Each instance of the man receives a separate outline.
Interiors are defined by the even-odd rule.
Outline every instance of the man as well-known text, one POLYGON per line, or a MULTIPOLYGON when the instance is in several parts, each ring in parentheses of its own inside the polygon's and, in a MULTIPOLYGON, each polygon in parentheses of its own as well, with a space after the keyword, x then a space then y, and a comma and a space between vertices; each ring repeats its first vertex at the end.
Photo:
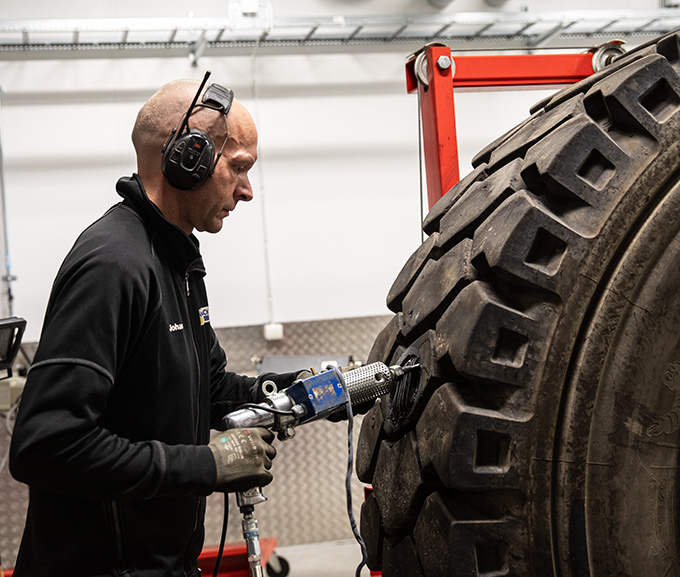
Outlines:
MULTIPOLYGON (((210 443, 210 428, 218 428, 222 416, 244 402, 261 400, 258 380, 226 372, 226 358, 211 326, 203 277, 205 273, 194 230, 216 233, 239 202, 254 197, 247 173, 257 159, 257 132, 251 116, 227 89, 211 84, 197 105, 199 83, 185 79, 163 86, 140 110, 132 135, 138 161, 138 174, 120 180, 116 188, 123 200, 82 233, 63 263, 52 290, 38 350, 29 373, 11 444, 11 473, 31 488, 26 526, 15 570, 15 576, 197 576, 197 558, 202 548, 205 496, 215 491, 239 491, 271 482, 272 434, 264 429, 236 429, 210 443), (181 157, 187 145, 214 147, 205 172, 191 167, 194 158, 181 157)), ((294 374, 276 375, 280 388, 292 384, 294 374)))

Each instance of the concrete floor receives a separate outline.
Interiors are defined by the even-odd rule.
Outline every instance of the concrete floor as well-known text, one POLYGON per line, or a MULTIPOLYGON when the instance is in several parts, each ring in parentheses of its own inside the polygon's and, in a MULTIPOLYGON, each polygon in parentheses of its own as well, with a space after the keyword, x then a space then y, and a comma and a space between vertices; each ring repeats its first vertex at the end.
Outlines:
MULTIPOLYGON (((340 541, 283 547, 276 547, 276 554, 286 559, 290 566, 290 572, 288 577, 354 577, 357 567, 361 560, 361 551, 359 545, 353 540, 340 541)), ((368 569, 364 567, 361 573, 361 577, 367 577, 371 574, 368 569)))

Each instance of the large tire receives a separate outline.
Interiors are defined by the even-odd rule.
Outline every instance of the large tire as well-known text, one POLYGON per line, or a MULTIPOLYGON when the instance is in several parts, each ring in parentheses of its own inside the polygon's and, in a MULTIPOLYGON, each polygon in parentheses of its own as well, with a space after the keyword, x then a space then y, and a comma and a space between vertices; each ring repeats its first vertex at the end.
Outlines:
POLYGON ((478 154, 474 170, 437 203, 423 225, 429 237, 408 261, 388 294, 388 306, 397 314, 378 337, 368 360, 422 365, 370 410, 362 424, 357 461, 357 476, 375 489, 362 508, 361 530, 369 548, 369 566, 388 577, 569 576, 679 576, 680 304, 680 35, 674 33, 631 51, 600 72, 540 103, 527 121, 478 154))

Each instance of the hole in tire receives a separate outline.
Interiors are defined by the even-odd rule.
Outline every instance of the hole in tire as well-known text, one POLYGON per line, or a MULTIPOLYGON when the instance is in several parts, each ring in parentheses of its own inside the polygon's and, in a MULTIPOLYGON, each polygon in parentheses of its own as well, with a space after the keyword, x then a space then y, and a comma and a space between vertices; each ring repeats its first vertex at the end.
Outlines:
POLYGON ((527 336, 511 330, 504 327, 500 327, 492 358, 495 363, 511 367, 522 368, 528 346, 528 338, 527 336))
POLYGON ((577 172, 578 176, 588 183, 596 190, 603 190, 615 174, 615 167, 602 153, 594 148, 590 153, 577 172))
POLYGON ((475 550, 477 566, 477 575, 480 577, 500 577, 508 574, 508 549, 506 543, 499 541, 484 541, 475 544, 475 550))
POLYGON ((659 122, 663 122, 669 119, 677 109, 680 104, 680 99, 671 87, 665 77, 652 86, 640 99, 640 104, 659 122))
MULTIPOLYGON (((420 380, 421 370, 418 368, 407 373, 397 382, 391 394, 392 403, 391 408, 390 419, 396 424, 408 416, 413 408, 417 396, 420 380)), ((409 355, 401 363, 402 367, 409 367, 419 364, 419 358, 415 355, 409 355)))
POLYGON ((566 252, 567 245, 566 242, 542 228, 538 228, 535 237, 524 261, 527 264, 536 268, 543 270, 549 274, 554 274, 558 270, 566 252))
POLYGON ((504 472, 509 469, 510 459, 510 436, 506 434, 493 431, 479 430, 477 432, 475 459, 475 470, 483 469, 490 470, 497 472, 504 472))

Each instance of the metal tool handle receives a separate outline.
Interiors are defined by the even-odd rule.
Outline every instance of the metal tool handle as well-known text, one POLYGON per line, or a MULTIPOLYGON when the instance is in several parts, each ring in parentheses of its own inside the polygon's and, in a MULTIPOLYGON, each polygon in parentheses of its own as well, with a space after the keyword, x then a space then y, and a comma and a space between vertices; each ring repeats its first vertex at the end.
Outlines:
POLYGON ((261 563, 262 559, 260 544, 258 523, 253 514, 253 505, 248 505, 242 509, 243 514, 242 527, 243 535, 247 549, 247 555, 251 577, 263 577, 263 571, 261 563))
POLYGON ((261 487, 254 487, 245 491, 236 493, 237 505, 242 511, 244 507, 253 506, 266 501, 267 499, 263 492, 261 487))

